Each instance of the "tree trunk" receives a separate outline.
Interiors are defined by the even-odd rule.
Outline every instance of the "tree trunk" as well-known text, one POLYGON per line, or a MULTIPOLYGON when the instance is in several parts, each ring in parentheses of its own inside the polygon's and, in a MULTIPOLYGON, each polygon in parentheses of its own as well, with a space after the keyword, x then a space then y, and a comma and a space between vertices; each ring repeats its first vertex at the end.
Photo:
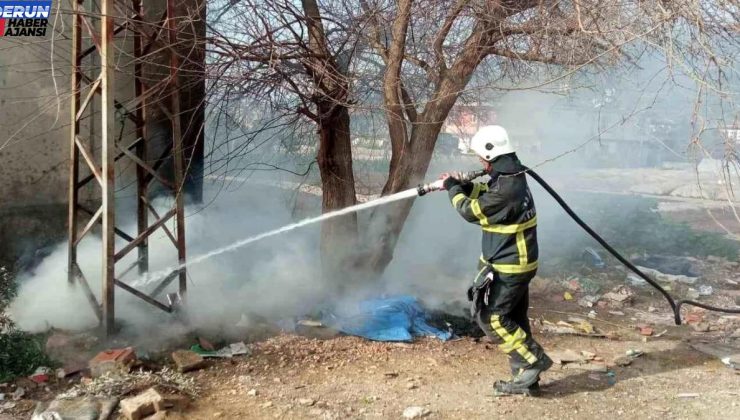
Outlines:
MULTIPOLYGON (((371 280, 379 278, 392 260, 395 247, 403 227, 415 200, 411 199, 394 203, 374 209, 362 240, 367 244, 358 260, 366 279, 371 280)), ((413 126, 410 145, 400 160, 397 167, 391 171, 384 189, 384 195, 389 195, 415 187, 423 181, 430 163, 437 138, 441 129, 441 123, 424 123, 413 126)))
MULTIPOLYGON (((326 105, 326 109, 319 109, 319 115, 329 115, 319 120, 319 137, 318 163, 322 184, 322 212, 326 213, 356 204, 355 184, 353 172, 350 136, 350 116, 346 107, 332 103, 326 105)), ((356 213, 324 221, 321 229, 321 253, 324 276, 339 286, 348 283, 337 277, 348 267, 350 253, 355 252, 357 245, 357 218, 356 213)))

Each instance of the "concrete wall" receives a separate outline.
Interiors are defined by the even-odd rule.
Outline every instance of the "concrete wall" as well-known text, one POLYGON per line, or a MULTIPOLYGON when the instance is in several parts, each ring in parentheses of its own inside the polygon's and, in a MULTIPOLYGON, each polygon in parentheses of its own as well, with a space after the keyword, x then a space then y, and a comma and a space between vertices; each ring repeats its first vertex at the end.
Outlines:
MULTIPOLYGON (((69 165, 71 77, 71 16, 63 13, 59 16, 53 11, 46 37, 11 38, 0 36, 0 265, 11 263, 19 258, 26 259, 48 244, 63 240, 66 236, 66 229, 69 165), (57 32, 64 27, 64 37, 57 32), (52 25, 58 29, 53 36, 52 25)), ((202 69, 203 50, 184 45, 196 40, 189 28, 195 27, 197 32, 205 34, 205 24, 201 21, 181 30, 180 39, 189 40, 181 45, 183 57, 195 58, 183 62, 181 102, 184 141, 187 158, 193 157, 193 149, 200 149, 191 167, 202 171, 202 133, 203 109, 194 109, 204 100, 205 84, 192 76, 202 69)), ((135 110, 133 78, 132 37, 123 31, 116 38, 116 65, 120 67, 115 79, 115 98, 129 111, 135 110)), ((150 159, 158 157, 165 144, 171 141, 169 123, 155 105, 149 108, 147 133, 150 159)), ((120 159, 116 171, 116 201, 135 201, 134 164, 127 159, 120 159)), ((81 136, 88 140, 89 148, 99 162, 100 113, 99 94, 95 96, 88 109, 94 114, 81 122, 81 136)), ((168 55, 161 53, 150 58, 151 64, 144 67, 145 76, 150 84, 167 75, 168 55)), ((124 146, 135 140, 135 124, 129 119, 123 126, 116 115, 115 138, 124 146)), ((80 190, 82 201, 94 201, 87 206, 94 209, 100 193, 97 183, 93 181, 80 190)), ((157 22, 165 7, 164 0, 146 4, 148 21, 157 22)), ((203 5, 202 0, 178 0, 178 15, 182 16, 203 5)), ((84 72, 93 78, 97 76, 99 61, 94 53, 82 62, 84 72)), ((86 177, 90 173, 83 161, 80 166, 80 177, 86 177)), ((92 45, 87 34, 83 30, 83 49, 92 45)), ((190 182, 199 185, 202 178, 201 172, 190 182)), ((164 163, 162 171, 171 173, 171 165, 164 163)), ((119 221, 133 215, 117 214, 119 221)), ((86 10, 95 9, 85 0, 86 10)), ((82 217, 82 224, 86 223, 86 217, 82 217)), ((88 90, 83 90, 83 99, 88 90)))
POLYGON ((55 91, 51 68, 51 35, 45 38, 0 38, 0 265, 8 265, 24 256, 32 256, 38 248, 63 238, 65 225, 68 169, 69 70, 60 64, 70 59, 61 55, 69 51, 69 42, 56 43, 54 61, 57 86, 55 91))

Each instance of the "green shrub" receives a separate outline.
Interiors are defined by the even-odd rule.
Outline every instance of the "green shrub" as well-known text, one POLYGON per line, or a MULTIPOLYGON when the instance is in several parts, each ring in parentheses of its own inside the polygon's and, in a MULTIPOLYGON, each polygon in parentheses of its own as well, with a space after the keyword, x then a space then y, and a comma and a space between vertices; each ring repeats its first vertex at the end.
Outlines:
POLYGON ((12 328, 0 335, 0 382, 6 382, 16 377, 30 375, 38 366, 50 366, 51 362, 44 352, 42 343, 40 339, 26 332, 12 328))
POLYGON ((50 366, 51 362, 44 352, 41 338, 20 330, 16 329, 12 321, 6 314, 6 308, 17 294, 17 286, 13 276, 4 268, 0 266, 0 382, 5 382, 17 377, 31 374, 38 366, 50 366))

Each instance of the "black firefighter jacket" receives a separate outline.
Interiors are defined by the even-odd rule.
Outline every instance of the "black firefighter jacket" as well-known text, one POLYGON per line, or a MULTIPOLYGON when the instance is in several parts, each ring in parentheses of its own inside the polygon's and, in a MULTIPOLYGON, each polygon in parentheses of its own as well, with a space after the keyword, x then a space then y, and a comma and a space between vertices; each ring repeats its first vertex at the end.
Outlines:
POLYGON ((511 275, 528 274, 533 275, 537 268, 538 250, 536 231, 537 218, 533 199, 527 184, 524 168, 514 153, 497 157, 492 163, 494 168, 488 183, 463 183, 449 177, 445 184, 453 205, 466 221, 479 225, 483 231, 481 261, 492 266, 497 273, 511 275))

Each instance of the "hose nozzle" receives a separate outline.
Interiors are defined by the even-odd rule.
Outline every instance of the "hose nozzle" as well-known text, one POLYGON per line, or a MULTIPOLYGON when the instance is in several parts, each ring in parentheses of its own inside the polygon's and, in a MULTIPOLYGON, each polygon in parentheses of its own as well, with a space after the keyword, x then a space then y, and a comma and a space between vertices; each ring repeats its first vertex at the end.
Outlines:
MULTIPOLYGON (((424 184, 420 184, 417 188, 417 192, 420 197, 430 192, 443 190, 444 188, 442 180, 438 180, 433 182, 424 184)), ((486 174, 486 170, 477 170, 479 171, 458 172, 455 177, 459 180, 463 182, 467 182, 482 176, 486 174)))

